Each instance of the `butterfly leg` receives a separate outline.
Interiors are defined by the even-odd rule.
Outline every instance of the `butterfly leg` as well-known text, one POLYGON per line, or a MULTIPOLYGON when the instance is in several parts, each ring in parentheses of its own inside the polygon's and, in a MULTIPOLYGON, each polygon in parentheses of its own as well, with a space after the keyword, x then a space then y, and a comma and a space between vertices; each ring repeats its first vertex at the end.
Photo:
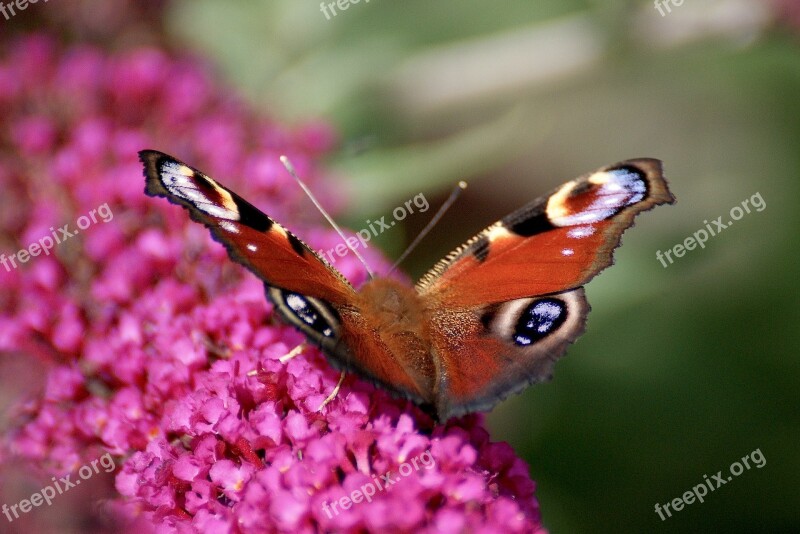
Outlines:
POLYGON ((319 412, 337 396, 346 375, 346 371, 342 371, 339 379, 337 384, 331 393, 321 404, 316 411, 319 412))
MULTIPOLYGON (((280 363, 285 363, 296 356, 303 352, 307 347, 307 343, 303 342, 284 355, 279 358, 280 363)), ((260 371, 259 369, 255 369, 247 373, 248 376, 256 376, 260 371)))
POLYGON ((290 352, 280 357, 279 360, 281 363, 285 363, 296 356, 303 352, 307 348, 307 344, 308 343, 304 342, 293 348, 290 352))

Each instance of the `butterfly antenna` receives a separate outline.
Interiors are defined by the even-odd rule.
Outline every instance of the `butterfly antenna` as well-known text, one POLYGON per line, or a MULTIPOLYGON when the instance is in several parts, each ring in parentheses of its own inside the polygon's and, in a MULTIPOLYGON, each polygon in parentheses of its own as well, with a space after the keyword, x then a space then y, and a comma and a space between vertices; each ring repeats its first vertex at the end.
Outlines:
POLYGON ((347 247, 354 253, 358 260, 362 263, 371 279, 375 278, 374 274, 365 260, 354 247, 351 246, 342 230, 316 199, 309 189, 299 177, 289 159, 283 154, 280 159, 286 169, 295 179, 299 185, 316 207, 340 236, 347 247))
POLYGON ((439 221, 445 213, 452 205, 460 195, 467 188, 467 183, 461 180, 453 190, 448 198, 442 205, 434 216, 412 242, 395 262, 387 275, 394 271, 400 264, 417 246, 439 221))

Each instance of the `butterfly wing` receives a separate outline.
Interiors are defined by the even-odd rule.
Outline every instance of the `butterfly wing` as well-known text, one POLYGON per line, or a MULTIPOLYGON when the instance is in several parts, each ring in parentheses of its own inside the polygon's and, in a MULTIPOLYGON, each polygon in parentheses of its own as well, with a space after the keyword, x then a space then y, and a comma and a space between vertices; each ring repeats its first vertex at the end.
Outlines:
POLYGON ((612 252, 619 245, 622 233, 631 225, 636 214, 660 204, 675 202, 662 175, 661 163, 654 159, 635 159, 609 166, 566 183, 546 196, 533 201, 484 230, 441 261, 418 282, 417 288, 420 294, 449 307, 482 305, 566 290, 581 286, 612 263, 612 252))
POLYGON ((439 368, 435 402, 438 416, 443 419, 468 412, 488 409, 507 396, 531 384, 549 379, 555 362, 583 331, 589 308, 581 286, 612 263, 612 252, 619 245, 622 232, 632 225, 635 215, 656 205, 675 202, 662 175, 660 161, 652 159, 636 159, 606 167, 565 184, 546 196, 536 200, 486 229, 439 263, 416 284, 419 294, 430 303, 432 310, 432 343, 439 368))
POLYGON ((334 367, 354 372, 387 389, 421 404, 430 402, 430 388, 400 360, 394 358, 369 327, 359 308, 355 291, 343 276, 294 235, 235 193, 199 171, 162 152, 148 150, 140 152, 146 180, 146 193, 151 196, 161 196, 187 209, 194 220, 207 226, 215 240, 224 245, 232 259, 245 267, 265 282, 267 296, 284 319, 305 334, 309 340, 321 347, 334 367))
POLYGON ((138 154, 145 167, 146 195, 161 196, 189 210, 192 219, 208 227, 213 237, 226 248, 231 258, 245 267, 269 285, 336 304, 343 304, 352 300, 354 290, 343 276, 294 235, 235 193, 199 171, 161 152, 146 150, 138 154))
POLYGON ((556 362, 570 344, 583 333, 589 307, 583 287, 568 291, 466 309, 438 309, 432 316, 432 342, 440 370, 434 402, 438 419, 443 420, 466 413, 488 410, 500 401, 532 384, 549 380, 556 362))

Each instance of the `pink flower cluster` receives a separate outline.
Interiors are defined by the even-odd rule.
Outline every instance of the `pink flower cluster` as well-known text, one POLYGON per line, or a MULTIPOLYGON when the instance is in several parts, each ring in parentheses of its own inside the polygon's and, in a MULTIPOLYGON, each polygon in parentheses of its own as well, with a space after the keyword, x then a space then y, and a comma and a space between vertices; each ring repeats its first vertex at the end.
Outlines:
MULTIPOLYGON (((533 532, 542 528, 528 468, 505 443, 491 443, 478 415, 435 427, 418 409, 348 375, 336 400, 316 411, 337 383, 338 375, 313 348, 285 363, 279 359, 303 340, 296 331, 275 321, 259 281, 228 260, 223 249, 180 208, 145 196, 137 151, 149 147, 170 152, 217 177, 276 218, 301 231, 315 249, 335 247, 336 238, 330 231, 310 228, 318 217, 277 160, 284 153, 326 202, 340 202, 320 179, 317 157, 334 145, 335 135, 325 124, 309 124, 292 129, 256 117, 244 104, 216 85, 199 61, 171 57, 155 49, 136 49, 112 55, 85 45, 63 50, 47 37, 33 35, 0 45, 0 191, 0 252, 12 253, 106 202, 115 215, 111 222, 94 226, 14 270, 0 269, 0 353, 35 362, 44 370, 40 393, 17 407, 17 428, 3 439, 3 460, 20 461, 49 475, 69 473, 103 453, 112 452, 119 467, 109 505, 120 521, 139 518, 162 532, 304 532, 327 531, 533 532), (405 477, 389 489, 336 515, 325 514, 322 503, 337 501, 375 477, 396 471, 403 462, 429 449, 436 465, 405 477)), ((360 265, 347 256, 336 264, 356 285, 365 277, 360 265)), ((387 264, 368 248, 368 261, 383 268, 387 264)))

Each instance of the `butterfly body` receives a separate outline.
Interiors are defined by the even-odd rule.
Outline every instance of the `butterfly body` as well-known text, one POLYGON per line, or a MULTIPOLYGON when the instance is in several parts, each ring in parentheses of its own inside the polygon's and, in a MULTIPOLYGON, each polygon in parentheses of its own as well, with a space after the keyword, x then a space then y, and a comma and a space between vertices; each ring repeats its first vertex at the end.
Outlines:
POLYGON ((139 154, 145 166, 146 194, 164 197, 188 209, 193 219, 206 225, 234 259, 264 280, 267 296, 279 314, 321 348, 335 367, 352 372, 394 393, 410 399, 441 420, 472 411, 485 410, 528 385, 549 379, 555 362, 583 331, 589 307, 581 286, 612 262, 611 253, 636 214, 659 204, 673 202, 657 160, 636 159, 609 166, 569 182, 493 224, 440 261, 413 288, 391 278, 376 277, 355 290, 346 279, 294 235, 234 193, 202 173, 165 154, 145 150, 139 154))

